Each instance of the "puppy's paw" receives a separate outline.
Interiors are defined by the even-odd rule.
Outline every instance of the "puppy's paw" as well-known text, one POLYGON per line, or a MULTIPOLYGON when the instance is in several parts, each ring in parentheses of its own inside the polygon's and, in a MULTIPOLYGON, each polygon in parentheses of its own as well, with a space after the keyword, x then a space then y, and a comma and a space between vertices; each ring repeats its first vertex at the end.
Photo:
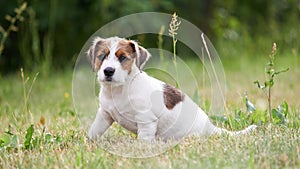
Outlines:
POLYGON ((139 142, 150 143, 154 143, 156 141, 155 136, 144 136, 138 135, 138 138, 137 138, 139 142))
POLYGON ((138 139, 139 144, 140 143, 153 144, 156 142, 156 139, 138 139))
POLYGON ((97 139, 97 135, 94 129, 93 128, 92 126, 88 131, 88 138, 92 140, 96 140, 97 139))

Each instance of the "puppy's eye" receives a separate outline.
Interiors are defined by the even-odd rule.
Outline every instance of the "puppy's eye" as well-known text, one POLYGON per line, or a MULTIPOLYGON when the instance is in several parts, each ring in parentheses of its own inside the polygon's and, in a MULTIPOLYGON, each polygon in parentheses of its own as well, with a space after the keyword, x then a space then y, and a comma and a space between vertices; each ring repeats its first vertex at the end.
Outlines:
POLYGON ((106 54, 102 54, 96 57, 98 58, 98 59, 102 61, 106 58, 106 54))
POLYGON ((121 62, 121 63, 126 60, 127 60, 127 56, 126 58, 124 55, 120 55, 122 56, 118 57, 119 62, 121 62))

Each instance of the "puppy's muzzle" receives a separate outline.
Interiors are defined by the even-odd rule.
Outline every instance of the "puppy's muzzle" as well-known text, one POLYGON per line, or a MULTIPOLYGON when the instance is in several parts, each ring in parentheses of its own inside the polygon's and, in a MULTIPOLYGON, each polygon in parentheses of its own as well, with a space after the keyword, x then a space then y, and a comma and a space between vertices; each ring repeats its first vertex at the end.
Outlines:
POLYGON ((114 75, 115 69, 116 68, 108 67, 104 69, 104 73, 106 81, 112 81, 112 76, 114 75))

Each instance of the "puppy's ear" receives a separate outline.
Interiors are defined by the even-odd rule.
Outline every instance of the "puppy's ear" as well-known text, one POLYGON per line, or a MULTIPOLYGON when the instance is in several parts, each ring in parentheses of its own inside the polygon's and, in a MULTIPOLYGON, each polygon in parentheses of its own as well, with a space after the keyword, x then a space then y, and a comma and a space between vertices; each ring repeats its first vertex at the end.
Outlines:
POLYGON ((92 44, 86 53, 87 55, 93 70, 94 71, 98 71, 100 69, 101 63, 100 64, 98 60, 96 60, 96 58, 100 47, 104 42, 105 40, 99 37, 95 37, 92 43, 92 44))
POLYGON ((95 46, 91 45, 86 53, 89 61, 92 67, 93 71, 95 71, 94 68, 94 64, 95 60, 94 59, 94 47, 95 46))
POLYGON ((137 67, 141 70, 143 69, 146 63, 149 59, 151 56, 151 55, 146 49, 141 46, 139 46, 136 42, 132 41, 130 41, 130 44, 131 46, 134 50, 136 58, 136 61, 135 62, 137 67))
POLYGON ((140 46, 138 48, 138 53, 139 53, 137 57, 136 63, 138 68, 141 70, 143 69, 147 61, 150 59, 151 55, 146 49, 140 46))

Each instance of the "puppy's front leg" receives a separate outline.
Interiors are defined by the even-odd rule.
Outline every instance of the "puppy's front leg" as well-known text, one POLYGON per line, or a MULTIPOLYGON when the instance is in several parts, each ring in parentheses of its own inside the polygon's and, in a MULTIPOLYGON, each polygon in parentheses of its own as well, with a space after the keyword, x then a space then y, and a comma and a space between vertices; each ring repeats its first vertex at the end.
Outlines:
POLYGON ((157 122, 155 121, 151 121, 153 122, 144 122, 146 123, 140 122, 138 124, 138 131, 137 136, 138 134, 138 140, 147 141, 153 141, 155 140, 155 136, 157 129, 157 122))
POLYGON ((113 120, 109 114, 100 108, 99 108, 95 119, 90 128, 88 132, 88 137, 92 139, 96 139, 96 138, 101 136, 111 125, 113 122, 113 120))

